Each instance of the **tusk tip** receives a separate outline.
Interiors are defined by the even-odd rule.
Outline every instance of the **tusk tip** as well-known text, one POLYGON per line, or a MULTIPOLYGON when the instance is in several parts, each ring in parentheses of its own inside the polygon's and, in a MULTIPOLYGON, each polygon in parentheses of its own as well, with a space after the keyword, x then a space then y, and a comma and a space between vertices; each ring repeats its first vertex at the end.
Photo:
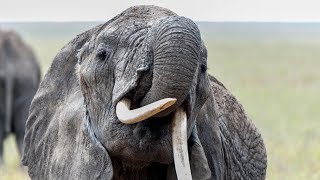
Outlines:
POLYGON ((177 99, 175 98, 166 98, 159 101, 162 101, 162 105, 163 104, 160 108, 161 111, 171 106, 176 103, 177 99))
POLYGON ((173 104, 175 104, 177 100, 176 98, 167 98, 163 99, 168 101, 168 103, 173 104))
POLYGON ((176 103, 177 99, 175 98, 165 98, 152 103, 142 107, 136 109, 130 110, 131 101, 128 99, 124 98, 117 103, 116 108, 116 114, 118 118, 122 123, 127 124, 131 124, 139 122, 144 120, 168 108, 174 104, 176 103))

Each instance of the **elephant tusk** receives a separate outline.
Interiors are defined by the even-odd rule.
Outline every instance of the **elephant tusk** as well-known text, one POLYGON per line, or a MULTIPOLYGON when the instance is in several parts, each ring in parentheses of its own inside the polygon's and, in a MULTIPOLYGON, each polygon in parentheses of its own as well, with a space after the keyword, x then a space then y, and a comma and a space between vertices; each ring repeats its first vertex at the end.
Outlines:
POLYGON ((135 123, 140 122, 148 118, 153 116, 158 113, 166 109, 174 104, 178 100, 175 98, 168 98, 162 99, 152 103, 136 109, 130 110, 131 103, 130 99, 125 98, 123 99, 117 103, 116 108, 116 114, 118 118, 122 123, 127 124, 131 124, 135 123))
POLYGON ((187 133, 187 117, 186 113, 182 108, 178 108, 174 116, 172 127, 172 140, 173 148, 174 162, 177 176, 178 180, 192 180, 192 176, 191 174, 189 158, 188 154, 187 133))

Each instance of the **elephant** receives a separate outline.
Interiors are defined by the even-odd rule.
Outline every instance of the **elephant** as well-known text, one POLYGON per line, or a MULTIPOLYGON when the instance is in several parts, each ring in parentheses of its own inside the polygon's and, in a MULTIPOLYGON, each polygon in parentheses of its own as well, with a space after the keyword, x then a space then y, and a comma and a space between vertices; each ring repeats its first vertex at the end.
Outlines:
POLYGON ((29 175, 32 179, 198 179, 265 179, 267 164, 266 150, 261 135, 234 96, 214 77, 207 73, 207 51, 196 24, 191 20, 162 7, 146 5, 129 8, 107 22, 78 35, 61 49, 54 59, 37 92, 31 105, 29 117, 26 124, 26 129, 23 164, 27 166, 29 175))
POLYGON ((0 30, 0 164, 3 164, 3 144, 4 140, 8 134, 13 133, 15 134, 19 152, 22 156, 23 143, 25 128, 25 124, 27 120, 30 105, 39 85, 41 73, 39 65, 33 52, 29 46, 27 45, 17 33, 11 30, 0 30))

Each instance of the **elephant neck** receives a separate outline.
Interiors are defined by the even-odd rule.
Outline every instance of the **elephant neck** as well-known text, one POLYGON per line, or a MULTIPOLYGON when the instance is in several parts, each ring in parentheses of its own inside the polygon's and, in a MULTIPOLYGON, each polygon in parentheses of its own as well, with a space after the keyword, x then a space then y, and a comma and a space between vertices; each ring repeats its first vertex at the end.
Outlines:
POLYGON ((169 165, 157 163, 145 163, 137 162, 129 160, 119 160, 121 159, 115 157, 111 157, 114 171, 113 179, 116 180, 121 180, 125 179, 130 180, 153 179, 155 180, 159 179, 166 179, 168 166, 169 165))

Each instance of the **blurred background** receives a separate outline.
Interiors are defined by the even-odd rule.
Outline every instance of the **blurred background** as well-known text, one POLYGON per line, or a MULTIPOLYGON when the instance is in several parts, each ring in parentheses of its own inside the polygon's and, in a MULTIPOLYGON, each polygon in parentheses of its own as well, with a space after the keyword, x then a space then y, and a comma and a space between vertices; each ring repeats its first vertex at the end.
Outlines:
MULTIPOLYGON (((197 5, 185 2, 182 6, 179 2, 161 1, 149 1, 121 3, 111 3, 99 1, 93 1, 91 5, 81 2, 67 3, 60 1, 51 4, 38 1, 31 1, 35 4, 20 4, 18 8, 11 3, 19 3, 14 0, 0 7, 0 29, 13 29, 21 35, 25 42, 31 46, 39 61, 43 76, 49 67, 54 57, 61 48, 76 35, 97 25, 105 22, 127 8, 135 4, 153 4, 169 8, 175 12, 195 20, 200 30, 208 50, 209 73, 213 75, 223 83, 237 98, 262 134, 267 149, 268 157, 267 179, 320 179, 320 69, 320 13, 315 9, 317 1, 299 1, 295 3, 287 1, 271 1, 266 3, 249 0, 245 0, 241 3, 233 1, 197 1, 197 5), (28 7, 33 8, 31 11, 27 11, 28 7)), ((0 167, 0 179, 6 180, 17 179, 29 179, 26 170, 20 167, 20 159, 13 135, 5 139, 4 152, 4 165, 0 167)))

